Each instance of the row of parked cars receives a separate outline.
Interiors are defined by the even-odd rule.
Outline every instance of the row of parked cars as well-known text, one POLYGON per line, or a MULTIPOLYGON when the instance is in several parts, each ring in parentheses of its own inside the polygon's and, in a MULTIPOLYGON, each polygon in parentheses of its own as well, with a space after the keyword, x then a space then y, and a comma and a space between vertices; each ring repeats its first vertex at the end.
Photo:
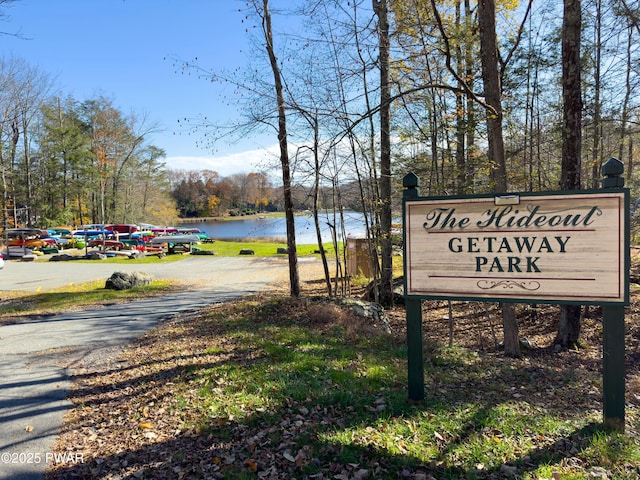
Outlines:
POLYGON ((48 229, 20 228, 6 230, 7 248, 4 253, 9 256, 25 256, 25 251, 45 253, 57 253, 60 249, 97 247, 103 250, 145 250, 154 248, 164 243, 197 243, 209 241, 207 234, 196 229, 181 229, 173 227, 158 227, 149 225, 146 229, 136 225, 86 225, 77 230, 69 227, 56 227, 48 229))

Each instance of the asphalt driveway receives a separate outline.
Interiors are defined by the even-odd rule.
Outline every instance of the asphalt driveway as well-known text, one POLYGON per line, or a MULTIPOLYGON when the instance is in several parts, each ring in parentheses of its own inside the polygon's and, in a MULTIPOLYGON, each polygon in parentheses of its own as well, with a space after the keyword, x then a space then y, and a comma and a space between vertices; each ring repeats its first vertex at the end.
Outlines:
POLYGON ((4 269, 0 270, 0 299, 3 291, 38 291, 101 279, 105 280, 115 271, 129 272, 133 271, 146 272, 157 278, 169 278, 182 281, 199 283, 204 282, 213 286, 235 283, 252 283, 263 286, 273 280, 274 276, 267 273, 271 270, 280 273, 287 264, 287 259, 283 257, 219 257, 203 255, 201 256, 186 256, 178 261, 149 264, 105 263, 98 260, 91 262, 68 261, 64 262, 54 262, 39 260, 34 262, 6 261, 4 269), (259 279, 252 273, 256 271, 260 272, 259 279))
POLYGON ((0 326, 0 479, 24 480, 41 479, 46 466, 54 462, 82 462, 81 452, 64 452, 64 456, 54 456, 51 449, 64 415, 73 405, 66 399, 71 383, 70 375, 80 368, 87 368, 96 359, 117 353, 122 346, 169 316, 199 309, 205 306, 264 290, 287 270, 287 259, 242 257, 224 258, 193 256, 174 262, 147 265, 62 262, 9 262, 0 273, 0 299, 3 291, 14 290, 39 291, 75 283, 107 278, 115 271, 139 271, 152 274, 156 278, 169 278, 192 282, 194 286, 179 293, 123 304, 116 304, 94 309, 62 314, 18 324, 0 326))

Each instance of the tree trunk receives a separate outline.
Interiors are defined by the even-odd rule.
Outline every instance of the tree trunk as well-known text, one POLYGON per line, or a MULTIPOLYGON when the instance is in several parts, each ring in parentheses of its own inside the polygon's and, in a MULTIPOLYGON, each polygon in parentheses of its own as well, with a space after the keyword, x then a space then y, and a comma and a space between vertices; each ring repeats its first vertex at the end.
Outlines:
POLYGON ((331 276, 330 276, 327 258, 323 243, 319 218, 319 201, 320 179, 321 166, 319 156, 319 124, 316 110, 312 122, 314 133, 313 153, 314 161, 314 176, 313 199, 313 215, 317 241, 321 257, 327 290, 328 297, 332 296, 331 276))
POLYGON ((579 339, 581 328, 581 320, 580 322, 581 309, 581 305, 562 305, 560 311, 560 315, 558 332, 554 344, 563 348, 570 348, 577 347, 579 343, 579 339))
MULTIPOLYGON (((620 161, 624 161, 624 150, 625 140, 627 136, 627 127, 629 120, 629 111, 630 99, 633 92, 633 87, 631 82, 631 78, 633 70, 633 50, 635 46, 633 42, 633 29, 629 25, 627 33, 626 59, 625 74, 625 94, 621 112, 620 141, 618 154, 618 158, 620 161)), ((632 179, 632 171, 627 167, 627 177, 632 179)))
MULTIPOLYGON (((468 175, 466 163, 466 154, 465 143, 467 132, 466 116, 464 100, 466 96, 462 93, 463 87, 459 81, 459 87, 461 91, 456 93, 455 150, 456 178, 456 194, 463 194, 467 193, 467 179, 468 175)), ((465 65, 465 56, 460 45, 455 50, 457 67, 458 71, 464 71, 465 65)), ((461 28, 462 22, 461 6, 458 2, 456 5, 456 28, 461 28)))
POLYGON ((596 189, 599 185, 599 178, 602 161, 601 142, 603 126, 602 125, 602 114, 601 85, 602 81, 601 72, 602 42, 602 4, 601 0, 596 0, 595 5, 596 12, 594 22, 594 35, 595 39, 594 54, 593 97, 593 114, 592 127, 593 143, 591 155, 591 188, 596 189))
MULTIPOLYGON (((581 19, 581 0, 565 0, 562 33, 562 63, 563 111, 561 189, 566 190, 580 190, 581 182, 580 172, 581 168, 581 127, 582 111, 580 61, 581 19)), ((571 348, 577 345, 580 332, 580 315, 581 307, 577 305, 562 305, 557 335, 554 344, 563 348, 571 348)))
MULTIPOLYGON (((478 7, 478 12, 483 85, 487 107, 488 156, 492 164, 492 176, 495 193, 503 193, 507 192, 506 168, 502 122, 503 115, 501 101, 501 91, 500 76, 498 67, 496 31, 495 0, 480 0, 478 7)), ((509 356, 521 356, 520 347, 518 337, 518 328, 514 305, 507 303, 502 303, 502 311, 505 354, 509 356)))
MULTIPOLYGON (((9 221, 8 213, 9 199, 8 184, 5 163, 5 156, 3 150, 0 148, 0 187, 2 190, 2 225, 0 226, 2 229, 2 236, 6 244, 7 236, 7 230, 9 227, 8 219, 9 221)), ((0 124, 0 137, 4 129, 4 126, 0 124)))
POLYGON ((285 105, 281 73, 278 64, 273 45, 273 38, 268 0, 263 0, 263 28, 268 56, 273 73, 277 100, 278 120, 278 138, 280 150, 280 156, 282 171, 287 237, 290 284, 290 292, 293 297, 298 297, 300 293, 299 275, 298 271, 293 202, 292 198, 290 164, 288 154, 288 146, 285 105))
POLYGON ((581 183, 580 169, 581 165, 581 117, 582 111, 580 62, 581 16, 581 10, 580 0, 565 0, 562 40, 562 63, 563 73, 562 78, 563 100, 562 156, 561 189, 565 190, 574 189, 580 189, 581 183))
POLYGON ((393 305, 393 290, 392 286, 393 278, 391 227, 392 222, 391 205, 391 158, 390 135, 390 93, 389 70, 389 29, 387 0, 373 0, 373 7, 378 19, 379 58, 380 78, 380 178, 380 229, 381 257, 382 266, 380 300, 383 305, 393 305))
POLYGON ((494 185, 494 192, 499 193, 507 192, 506 168, 503 135, 502 131, 503 115, 501 100, 501 87, 498 66, 496 32, 495 9, 495 0, 480 0, 479 5, 478 16, 479 20, 480 42, 483 83, 486 103, 488 107, 487 115, 488 153, 492 168, 492 178, 494 185))

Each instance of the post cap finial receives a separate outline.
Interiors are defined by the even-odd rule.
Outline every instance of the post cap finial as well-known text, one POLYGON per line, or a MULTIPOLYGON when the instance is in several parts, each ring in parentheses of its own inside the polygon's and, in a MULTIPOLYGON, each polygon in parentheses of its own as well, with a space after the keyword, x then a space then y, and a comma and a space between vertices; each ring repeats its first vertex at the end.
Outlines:
POLYGON ((604 163, 601 169, 602 175, 607 177, 620 175, 624 173, 624 164, 619 160, 613 157, 612 157, 604 163))
POLYGON ((601 172, 604 177, 601 181, 601 188, 620 188, 624 186, 624 177, 622 177, 624 170, 624 164, 619 160, 612 157, 602 165, 601 172))
POLYGON ((408 188, 416 188, 420 185, 420 181, 418 177, 413 172, 409 172, 403 179, 403 187, 408 188))

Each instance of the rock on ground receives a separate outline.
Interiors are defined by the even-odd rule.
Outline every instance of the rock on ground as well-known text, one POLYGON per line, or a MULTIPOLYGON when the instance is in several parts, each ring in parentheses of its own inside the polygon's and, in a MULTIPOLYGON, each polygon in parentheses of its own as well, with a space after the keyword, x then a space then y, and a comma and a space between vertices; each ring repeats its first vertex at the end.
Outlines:
POLYGON ((153 278, 150 274, 139 272, 114 272, 109 279, 108 278, 104 287, 108 289, 123 290, 134 288, 140 286, 148 285, 152 282, 153 278))

